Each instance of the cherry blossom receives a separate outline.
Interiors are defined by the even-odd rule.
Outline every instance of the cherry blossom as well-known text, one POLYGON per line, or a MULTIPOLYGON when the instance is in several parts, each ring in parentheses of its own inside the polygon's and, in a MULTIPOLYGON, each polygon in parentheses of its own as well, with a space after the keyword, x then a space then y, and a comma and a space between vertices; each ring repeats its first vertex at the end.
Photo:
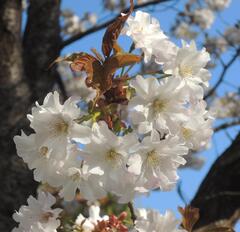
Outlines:
POLYGON ((18 212, 14 213, 13 218, 15 221, 19 223, 19 227, 14 229, 13 228, 13 232, 27 232, 25 231, 32 232, 57 232, 57 230, 56 230, 60 225, 60 221, 57 219, 62 210, 58 208, 56 209, 52 209, 52 205, 54 205, 56 201, 56 200, 51 194, 42 192, 39 192, 38 199, 36 199, 31 196, 28 198, 27 203, 28 201, 28 206, 23 206, 22 205, 18 212))
POLYGON ((180 224, 179 220, 176 219, 174 214, 170 210, 166 211, 164 215, 163 215, 158 212, 154 210, 138 209, 137 212, 137 219, 135 223, 135 229, 131 231, 133 232, 137 232, 135 231, 144 232, 150 232, 148 231, 155 232, 186 232, 186 231, 182 229, 178 229, 179 224, 180 224))

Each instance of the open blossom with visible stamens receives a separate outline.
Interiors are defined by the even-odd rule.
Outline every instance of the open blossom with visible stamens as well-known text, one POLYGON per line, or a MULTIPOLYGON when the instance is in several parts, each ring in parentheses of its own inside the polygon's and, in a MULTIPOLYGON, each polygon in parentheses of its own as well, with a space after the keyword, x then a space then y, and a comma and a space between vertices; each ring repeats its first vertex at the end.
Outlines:
POLYGON ((125 168, 126 160, 130 151, 131 147, 138 142, 136 137, 131 135, 131 136, 126 135, 122 137, 116 135, 110 130, 105 122, 101 122, 93 124, 93 131, 90 143, 85 146, 83 151, 82 156, 86 161, 90 168, 99 167, 103 172, 98 174, 104 174, 113 177, 114 173, 120 170, 125 168))
POLYGON ((198 99, 203 99, 203 86, 209 87, 207 86, 209 85, 208 81, 210 78, 210 72, 205 68, 210 59, 209 53, 204 49, 200 51, 197 50, 196 45, 194 41, 189 44, 183 43, 183 47, 179 49, 177 54, 175 60, 173 60, 171 70, 166 70, 166 73, 172 74, 174 77, 179 78, 183 81, 185 86, 184 89, 186 92, 187 90, 190 97, 194 97, 198 99))
POLYGON ((34 179, 39 182, 48 183, 56 187, 59 186, 59 182, 62 177, 57 173, 63 165, 63 159, 64 161, 66 156, 65 151, 57 154, 52 152, 52 149, 46 146, 39 146, 36 142, 36 134, 31 134, 30 136, 26 136, 23 131, 21 136, 15 136, 14 141, 16 145, 18 155, 28 164, 29 169, 34 169, 34 179))
POLYGON ((212 126, 211 127, 213 119, 213 118, 206 109, 206 104, 204 101, 200 101, 194 105, 189 108, 186 112, 186 114, 188 118, 187 120, 180 121, 179 120, 178 125, 174 124, 172 126, 173 129, 171 131, 176 134, 178 134, 179 137, 183 139, 183 140, 190 149, 197 151, 201 150, 209 145, 210 139, 213 133, 212 126))
POLYGON ((141 76, 137 76, 135 80, 131 81, 131 85, 136 91, 136 96, 131 99, 129 105, 130 112, 132 122, 137 126, 139 123, 138 129, 139 133, 143 134, 148 132, 152 130, 152 128, 159 129, 164 129, 168 128, 168 124, 173 120, 184 117, 184 107, 185 97, 179 89, 181 82, 179 79, 175 79, 171 78, 163 80, 159 82, 157 78, 151 77, 145 79, 141 76))
POLYGON ((44 100, 43 105, 36 103, 36 107, 33 107, 32 111, 32 115, 28 115, 28 118, 31 122, 30 126, 35 130, 37 142, 39 145, 43 145, 56 150, 63 151, 66 147, 70 139, 77 137, 79 142, 83 143, 87 143, 89 140, 89 136, 91 131, 89 127, 77 124, 74 120, 80 118, 80 110, 76 104, 78 102, 70 98, 62 105, 59 100, 59 94, 55 91, 54 93, 50 93, 46 96, 44 100))
POLYGON ((179 224, 180 226, 180 221, 176 219, 174 213, 168 210, 164 215, 163 215, 158 212, 154 210, 140 209, 136 209, 137 218, 135 222, 135 227, 131 232, 182 232, 186 232, 186 231, 182 229, 178 229, 179 224))
POLYGON ((28 198, 27 203, 28 201, 28 206, 22 206, 20 207, 19 212, 14 213, 13 217, 15 221, 19 223, 19 224, 18 228, 14 228, 12 232, 57 232, 56 228, 57 229, 60 225, 60 221, 56 219, 58 218, 60 213, 62 210, 58 208, 56 209, 52 209, 52 205, 54 205, 56 201, 56 200, 51 194, 42 192, 39 192, 38 199, 36 199, 31 196, 28 198))
POLYGON ((140 176, 145 179, 144 187, 148 189, 154 189, 159 187, 163 190, 168 190, 172 188, 175 184, 178 178, 176 171, 180 165, 184 165, 186 161, 182 156, 188 154, 188 148, 181 142, 177 136, 169 136, 161 141, 158 131, 153 130, 150 136, 145 137, 141 143, 141 145, 134 155, 130 156, 128 164, 129 168, 128 170, 140 176))
MULTIPOLYGON (((101 122, 93 124, 93 131, 90 144, 85 145, 81 155, 86 162, 89 167, 91 173, 94 169, 94 173, 100 175, 103 183, 103 187, 106 191, 111 192, 118 192, 118 184, 121 178, 125 175, 126 169, 126 164, 128 157, 128 155, 132 152, 131 149, 134 145, 138 143, 136 136, 132 135, 132 134, 121 137, 116 135, 110 130, 105 122, 101 122)), ((122 180, 125 181, 125 178, 122 180)))

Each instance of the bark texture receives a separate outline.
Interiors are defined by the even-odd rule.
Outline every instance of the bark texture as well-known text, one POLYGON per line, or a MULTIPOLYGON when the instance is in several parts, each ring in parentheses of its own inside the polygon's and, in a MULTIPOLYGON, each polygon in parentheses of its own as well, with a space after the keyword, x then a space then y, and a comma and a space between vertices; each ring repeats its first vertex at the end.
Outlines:
POLYGON ((22 128, 26 131, 29 132, 26 116, 35 100, 41 100, 52 88, 57 76, 56 70, 46 71, 50 62, 54 60, 60 53, 59 45, 61 41, 60 37, 59 16, 60 2, 57 0, 52 0, 30 1, 30 7, 28 10, 28 20, 26 30, 24 36, 24 46, 22 46, 21 32, 21 17, 22 13, 21 4, 21 0, 0 0, 0 7, 0 81, 0 112, 1 116, 0 125, 0 145, 1 149, 0 154, 0 184, 1 188, 0 193, 0 232, 10 231, 15 225, 12 219, 12 215, 22 204, 26 204, 26 200, 30 194, 35 195, 37 184, 33 180, 32 174, 16 154, 15 146, 13 142, 13 136, 19 133, 22 128))
POLYGON ((209 172, 202 183, 196 195, 192 201, 191 205, 200 209, 200 219, 194 228, 199 228, 213 223, 218 224, 222 224, 226 226, 233 226, 239 216, 240 204, 240 132, 230 146, 215 162, 211 168, 209 172))

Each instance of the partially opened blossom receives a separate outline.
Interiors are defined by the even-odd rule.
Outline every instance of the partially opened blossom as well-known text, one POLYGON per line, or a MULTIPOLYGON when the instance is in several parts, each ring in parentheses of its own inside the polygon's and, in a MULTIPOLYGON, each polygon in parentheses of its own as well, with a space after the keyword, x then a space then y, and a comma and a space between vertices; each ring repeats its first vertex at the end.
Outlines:
POLYGON ((154 77, 149 77, 145 79, 141 76, 137 76, 135 80, 131 81, 131 85, 136 91, 136 96, 131 99, 129 103, 129 108, 131 112, 131 119, 134 124, 138 125, 138 131, 143 134, 148 132, 152 130, 152 128, 159 129, 167 129, 169 124, 173 120, 184 117, 184 109, 185 97, 182 93, 179 88, 181 83, 180 79, 167 78, 161 81, 154 77))
POLYGON ((39 192, 38 199, 36 199, 31 196, 28 198, 27 203, 28 201, 28 206, 21 206, 21 207, 18 212, 14 213, 13 217, 15 221, 19 223, 19 226, 12 231, 16 232, 57 232, 57 230, 56 230, 60 225, 60 221, 57 219, 62 210, 58 208, 54 210, 51 206, 55 204, 56 200, 51 194, 42 192, 39 192))
POLYGON ((55 91, 54 93, 50 93, 46 96, 44 100, 43 105, 36 103, 36 107, 33 107, 32 114, 27 115, 31 123, 30 126, 35 130, 37 142, 39 145, 43 145, 56 150, 63 151, 71 139, 76 137, 78 138, 78 142, 85 143, 89 141, 89 136, 91 131, 89 127, 77 124, 75 120, 79 118, 81 114, 80 109, 76 106, 77 101, 71 98, 70 98, 62 105, 59 100, 59 94, 55 91))
POLYGON ((152 210, 142 209, 138 209, 137 211, 136 209, 137 219, 135 222, 135 228, 131 231, 133 232, 137 232, 135 231, 142 232, 186 232, 186 231, 182 229, 178 229, 179 225, 180 225, 180 221, 176 219, 174 214, 170 210, 166 211, 166 213, 162 215, 158 211, 152 210))
POLYGON ((89 216, 90 217, 86 218, 81 214, 79 214, 75 222, 75 226, 73 227, 77 230, 76 231, 90 232, 94 231, 95 226, 97 225, 99 221, 106 220, 107 220, 110 218, 106 215, 105 214, 102 218, 100 215, 100 207, 97 205, 91 205, 89 208, 89 216))
POLYGON ((177 179, 178 181, 177 169, 180 165, 184 165, 186 162, 182 156, 188 154, 188 148, 181 142, 177 136, 169 136, 161 141, 158 131, 153 130, 150 136, 145 137, 141 143, 141 146, 138 151, 134 155, 130 156, 128 164, 129 168, 129 171, 141 176, 145 181, 144 187, 148 189, 160 188, 163 190, 168 190, 175 186, 177 179))

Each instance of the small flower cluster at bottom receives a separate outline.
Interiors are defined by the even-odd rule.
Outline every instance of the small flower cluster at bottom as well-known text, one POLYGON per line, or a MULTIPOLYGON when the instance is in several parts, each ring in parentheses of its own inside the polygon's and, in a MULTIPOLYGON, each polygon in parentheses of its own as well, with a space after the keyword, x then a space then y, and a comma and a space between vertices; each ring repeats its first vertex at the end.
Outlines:
MULTIPOLYGON (((100 207, 96 204, 89 206, 89 217, 87 218, 80 214, 77 217, 74 224, 70 230, 74 232, 101 232, 105 231, 128 232, 166 232, 186 232, 182 229, 178 229, 180 222, 171 211, 166 211, 166 213, 162 215, 157 211, 145 209, 143 208, 135 210, 136 218, 133 225, 126 225, 127 212, 122 212, 118 217, 114 215, 109 215, 100 216, 100 207)), ((29 206, 22 206, 13 216, 14 220, 19 223, 18 227, 13 229, 12 232, 57 232, 57 230, 60 226, 60 222, 59 218, 62 210, 58 208, 52 208, 56 201, 55 197, 48 193, 39 192, 37 200, 31 196, 27 200, 29 206)))

